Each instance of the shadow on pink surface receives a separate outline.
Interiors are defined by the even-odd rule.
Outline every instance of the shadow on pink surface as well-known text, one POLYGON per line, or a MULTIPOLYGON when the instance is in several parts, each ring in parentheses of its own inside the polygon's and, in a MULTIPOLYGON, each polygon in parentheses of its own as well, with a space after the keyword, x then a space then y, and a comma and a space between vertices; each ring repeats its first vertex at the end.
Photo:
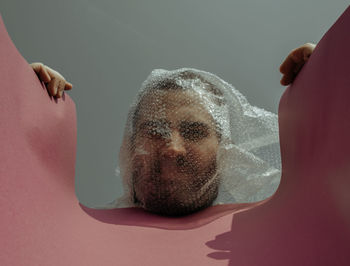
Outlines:
POLYGON ((219 218, 232 213, 233 212, 237 213, 238 212, 245 211, 261 203, 247 204, 249 203, 235 204, 228 204, 213 206, 193 214, 181 217, 167 217, 147 212, 141 208, 124 208, 105 210, 88 208, 80 203, 79 204, 83 211, 91 217, 101 222, 110 224, 134 226, 151 227, 169 230, 186 230, 200 227, 212 222, 219 218))

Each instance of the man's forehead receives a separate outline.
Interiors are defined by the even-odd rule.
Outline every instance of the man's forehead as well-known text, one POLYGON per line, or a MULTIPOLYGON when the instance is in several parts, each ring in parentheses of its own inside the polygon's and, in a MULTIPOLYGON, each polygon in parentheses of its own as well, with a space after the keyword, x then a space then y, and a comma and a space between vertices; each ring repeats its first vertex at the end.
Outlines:
POLYGON ((140 104, 139 117, 140 122, 150 120, 165 120, 170 121, 174 123, 182 121, 197 121, 209 124, 213 122, 212 117, 208 111, 205 107, 205 104, 201 101, 199 96, 195 92, 181 91, 163 91, 159 92, 157 91, 154 93, 150 93, 145 96, 140 104))
POLYGON ((175 108, 179 106, 186 105, 201 105, 202 102, 200 98, 199 94, 192 90, 150 90, 144 94, 140 103, 140 108, 160 107, 175 108))

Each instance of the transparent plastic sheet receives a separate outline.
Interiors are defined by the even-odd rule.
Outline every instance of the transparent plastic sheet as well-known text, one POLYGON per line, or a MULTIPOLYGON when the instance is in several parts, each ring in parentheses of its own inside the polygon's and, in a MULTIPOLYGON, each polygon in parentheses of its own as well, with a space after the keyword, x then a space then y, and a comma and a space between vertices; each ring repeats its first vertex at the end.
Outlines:
POLYGON ((127 207, 141 207, 152 212, 168 215, 185 215, 199 210, 211 205, 260 201, 271 196, 278 187, 281 173, 277 115, 249 104, 245 97, 231 85, 213 74, 190 68, 183 68, 172 71, 160 69, 153 70, 149 76, 143 83, 135 101, 131 106, 125 128, 123 141, 119 156, 119 163, 115 172, 117 177, 123 179, 124 195, 109 203, 95 208, 104 209, 127 207))

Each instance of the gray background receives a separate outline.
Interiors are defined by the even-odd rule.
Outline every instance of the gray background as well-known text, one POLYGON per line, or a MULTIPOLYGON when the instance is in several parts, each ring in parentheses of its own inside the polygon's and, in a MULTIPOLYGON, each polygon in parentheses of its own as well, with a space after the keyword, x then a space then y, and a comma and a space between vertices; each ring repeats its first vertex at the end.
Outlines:
POLYGON ((234 1, 184 0, 169 1, 143 0, 134 1, 126 0, 63 0, 59 1, 45 0, 0 0, 0 11, 10 36, 18 49, 28 62, 42 62, 55 69, 74 85, 73 90, 68 93, 75 102, 77 107, 78 137, 76 175, 76 193, 81 203, 89 205, 99 205, 112 200, 122 193, 121 183, 114 174, 125 121, 128 109, 142 82, 154 68, 174 69, 182 67, 192 67, 214 73, 233 85, 245 95, 252 104, 276 113, 280 97, 284 89, 279 83, 281 76, 277 68, 291 50, 307 42, 317 43, 323 35, 348 6, 346 0, 238 0, 234 1))

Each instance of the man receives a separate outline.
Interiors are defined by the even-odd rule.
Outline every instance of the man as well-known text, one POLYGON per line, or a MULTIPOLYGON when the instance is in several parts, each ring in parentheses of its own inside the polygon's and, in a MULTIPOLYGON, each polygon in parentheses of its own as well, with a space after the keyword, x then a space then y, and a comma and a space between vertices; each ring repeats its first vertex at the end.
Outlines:
MULTIPOLYGON (((238 140, 232 138, 232 129, 226 125, 229 119, 223 117, 223 112, 219 110, 235 101, 229 94, 225 94, 226 83, 208 73, 190 69, 181 70, 153 72, 143 85, 141 92, 129 115, 121 153, 121 165, 122 175, 125 184, 126 198, 136 206, 141 207, 149 211, 165 215, 185 215, 210 206, 218 196, 219 186, 223 178, 222 168, 217 166, 226 158, 218 159, 223 151, 231 150, 231 156, 235 157, 234 163, 236 168, 243 164, 243 170, 238 171, 244 177, 240 180, 235 173, 236 183, 247 183, 240 186, 244 193, 256 193, 245 176, 252 175, 244 168, 253 168, 251 162, 258 166, 259 171, 253 173, 264 178, 255 180, 254 186, 272 186, 261 180, 271 180, 275 176, 266 173, 271 173, 270 168, 266 168, 259 160, 250 158, 246 153, 232 149, 232 144, 238 140)), ((293 79, 312 52, 316 45, 306 44, 291 52, 279 69, 284 75, 281 81, 281 85, 288 85, 293 79)), ((69 90, 73 87, 57 72, 40 63, 33 63, 32 67, 42 81, 46 82, 49 93, 54 96, 61 98, 64 90, 69 90)), ((239 126, 239 121, 234 125, 239 126)))
POLYGON ((206 109, 206 104, 216 104, 211 100, 205 100, 214 92, 218 96, 222 96, 215 86, 191 69, 184 69, 177 71, 153 71, 151 77, 145 82, 139 98, 130 112, 130 122, 126 127, 129 132, 124 137, 125 146, 121 153, 125 160, 121 163, 124 173, 123 180, 131 180, 130 193, 134 204, 149 211, 169 215, 180 215, 190 213, 209 206, 217 196, 218 190, 217 155, 222 135, 221 129, 215 117, 206 109), (197 85, 205 85, 209 87, 201 87, 197 85))

